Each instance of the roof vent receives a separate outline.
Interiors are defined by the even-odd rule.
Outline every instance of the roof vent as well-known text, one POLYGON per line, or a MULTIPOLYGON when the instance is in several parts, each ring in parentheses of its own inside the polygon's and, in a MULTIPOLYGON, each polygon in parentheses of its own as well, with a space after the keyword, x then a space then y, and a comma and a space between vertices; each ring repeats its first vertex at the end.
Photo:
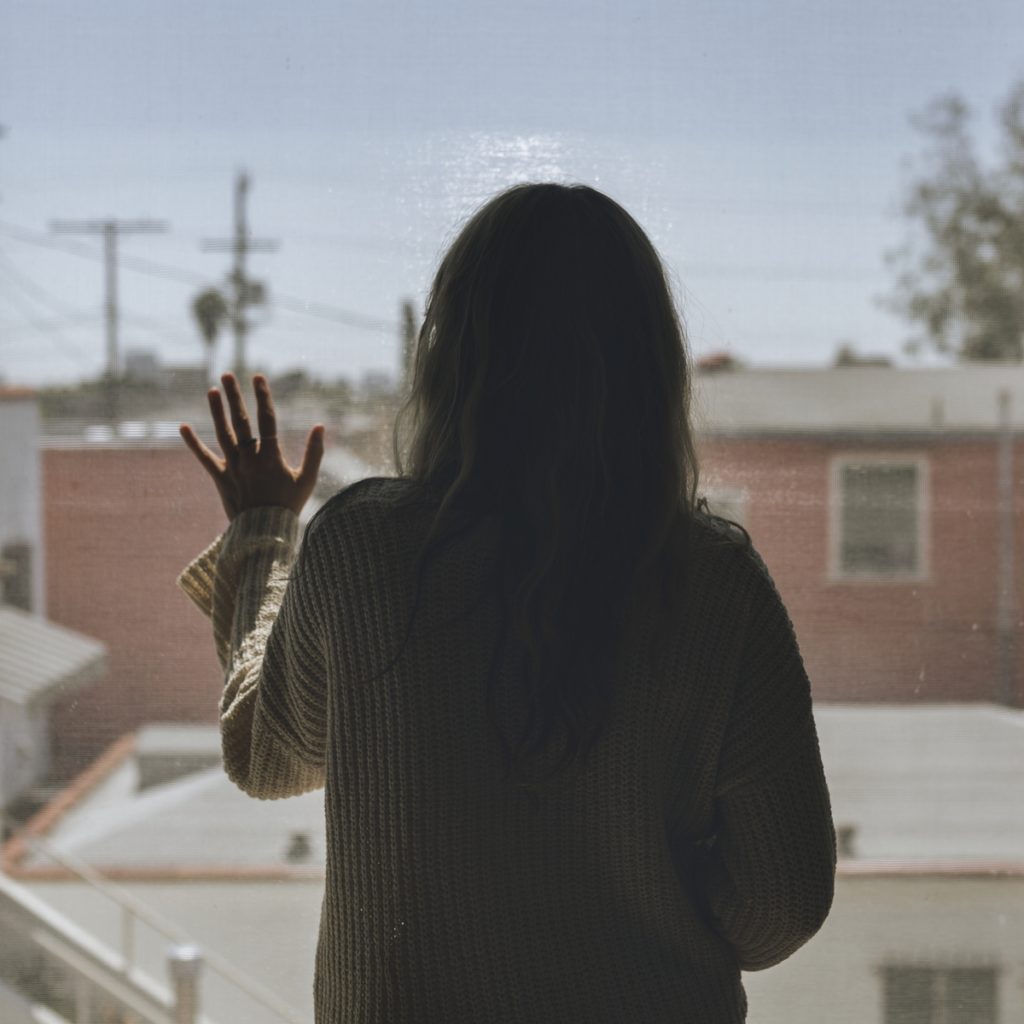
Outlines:
POLYGON ((299 831, 291 834, 285 854, 285 860, 289 863, 306 863, 312 856, 312 846, 309 834, 305 832, 299 831))
POLYGON ((838 826, 836 830, 837 848, 837 853, 840 858, 854 858, 857 856, 856 851, 856 845, 857 831, 856 826, 847 824, 838 826))

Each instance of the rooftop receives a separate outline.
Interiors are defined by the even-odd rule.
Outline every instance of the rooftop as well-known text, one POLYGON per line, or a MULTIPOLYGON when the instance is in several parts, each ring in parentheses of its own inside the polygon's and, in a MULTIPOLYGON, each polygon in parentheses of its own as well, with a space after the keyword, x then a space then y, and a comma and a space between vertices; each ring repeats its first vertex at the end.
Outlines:
POLYGON ((977 364, 937 368, 903 369, 859 366, 824 369, 742 369, 698 374, 695 380, 695 416, 699 428, 712 433, 784 432, 789 433, 854 432, 995 431, 1000 425, 1000 393, 1009 395, 1011 424, 1015 430, 1024 430, 1024 364, 977 364))
MULTIPOLYGON (((1024 787, 1024 712, 990 705, 858 706, 820 704, 815 710, 836 825, 846 836, 845 862, 864 868, 913 870, 986 864, 1024 868, 1024 802, 1011 797, 1024 787)), ((219 766, 197 770, 168 782, 140 789, 139 744, 123 742, 58 816, 41 814, 46 826, 35 831, 51 848, 122 878, 307 878, 322 873, 324 864, 322 792, 282 801, 254 801, 235 788, 219 766)), ((184 754, 208 752, 217 728, 193 726, 176 733, 165 728, 152 732, 142 748, 165 756, 179 746, 184 754)), ((52 874, 52 864, 43 853, 29 848, 16 865, 19 874, 52 874)))
POLYGON ((53 696, 55 692, 94 681, 104 671, 106 650, 103 644, 70 629, 52 623, 39 616, 3 604, 0 608, 0 697, 19 705, 26 706, 53 696))
MULTIPOLYGON (((323 846, 324 816, 323 793, 317 792, 282 801, 254 801, 235 787, 219 764, 190 771, 161 784, 142 785, 151 758, 179 759, 186 768, 219 751, 217 726, 160 726, 143 729, 139 737, 119 741, 73 785, 74 799, 55 798, 62 811, 57 815, 45 808, 28 827, 29 834, 44 840, 47 848, 58 855, 76 859, 120 878, 210 877, 302 878, 321 874, 325 862, 323 846)), ((29 874, 53 874, 55 861, 30 843, 17 858, 17 870, 29 874)))
POLYGON ((908 707, 821 705, 815 713, 837 829, 851 828, 852 860, 867 864, 885 862, 910 865, 981 862, 1024 865, 1024 802, 1016 797, 1024 790, 1024 711, 979 704, 955 704, 908 707))

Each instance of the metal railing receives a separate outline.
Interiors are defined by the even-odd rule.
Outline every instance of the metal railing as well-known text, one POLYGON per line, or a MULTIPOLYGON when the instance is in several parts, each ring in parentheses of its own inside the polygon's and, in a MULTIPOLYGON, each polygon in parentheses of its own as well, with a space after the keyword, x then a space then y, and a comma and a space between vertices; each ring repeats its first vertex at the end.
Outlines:
POLYGON ((40 899, 25 886, 0 873, 0 907, 22 924, 21 933, 45 954, 72 971, 79 982, 76 998, 77 1024, 90 1022, 92 992, 95 988, 124 1008, 126 1021, 142 1024, 213 1024, 199 1013, 199 975, 205 967, 285 1024, 307 1024, 294 1009, 273 992, 252 979, 215 951, 203 949, 181 928, 78 858, 54 849, 37 837, 22 836, 24 843, 66 870, 76 879, 115 905, 120 915, 120 951, 113 951, 40 899), (170 943, 167 958, 170 992, 161 989, 137 964, 137 925, 142 924, 170 943))

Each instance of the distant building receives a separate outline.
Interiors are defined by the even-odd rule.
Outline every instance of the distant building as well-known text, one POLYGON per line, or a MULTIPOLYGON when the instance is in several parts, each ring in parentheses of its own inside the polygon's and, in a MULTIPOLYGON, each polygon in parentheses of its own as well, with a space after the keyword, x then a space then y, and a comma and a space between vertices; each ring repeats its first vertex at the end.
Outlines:
POLYGON ((127 383, 146 384, 162 388, 168 391, 179 393, 203 393, 210 386, 210 374, 206 363, 172 365, 164 364, 155 350, 135 348, 126 350, 124 357, 124 378, 127 383))
MULTIPOLYGON (((53 425, 42 447, 48 589, 53 620, 102 640, 108 651, 108 671, 104 679, 73 700, 59 702, 55 711, 55 754, 62 774, 74 774, 121 734, 152 722, 214 723, 223 682, 209 626, 175 585, 178 573, 228 525, 212 483, 178 436, 177 422, 140 420, 99 427, 53 425)), ((339 488, 375 471, 338 443, 330 443, 325 454, 321 481, 307 514, 339 488)), ((284 446, 294 455, 304 441, 306 433, 282 434, 284 446)))
POLYGON ((53 740, 50 718, 53 704, 102 678, 106 668, 106 651, 102 644, 73 631, 55 625, 38 616, 10 606, 0 605, 0 811, 10 808, 17 800, 31 796, 33 789, 44 783, 51 772, 53 740))
POLYGON ((989 701, 1024 706, 1024 644, 1020 643, 1024 584, 1024 367, 974 365, 932 370, 850 367, 828 370, 742 370, 698 376, 695 401, 704 487, 713 507, 744 524, 771 569, 794 620, 818 697, 844 701, 989 701))
POLYGON ((130 438, 114 430, 95 439, 62 437, 44 440, 42 453, 49 606, 54 621, 102 640, 108 651, 108 673, 78 699, 61 701, 55 709, 55 758, 65 778, 79 771, 119 735, 151 721, 214 722, 222 680, 208 626, 174 584, 179 571, 221 533, 227 522, 210 481, 178 436, 130 438))
POLYGON ((102 678, 106 665, 106 651, 100 642, 47 621, 41 471, 39 449, 40 422, 36 398, 30 390, 0 388, 0 811, 11 811, 16 801, 32 800, 35 790, 51 775, 53 739, 51 713, 55 702, 102 678))
POLYGON ((154 350, 133 348, 125 351, 123 358, 123 372, 125 380, 133 382, 156 384, 160 381, 162 367, 158 355, 154 350))
POLYGON ((168 935, 146 924, 147 919, 161 919, 179 943, 197 944, 208 962, 200 979, 203 1019, 223 1024, 280 1024, 281 1020, 306 1021, 313 1017, 312 977, 324 875, 324 808, 322 791, 283 801, 254 801, 235 788, 220 766, 218 730, 209 726, 157 725, 118 740, 4 848, 1 877, 7 876, 118 957, 125 953, 124 912, 139 900, 152 914, 134 916, 131 955, 140 969, 159 984, 165 973, 168 935), (89 883, 67 865, 98 871, 113 889, 89 883), (282 1017, 260 994, 290 1010, 290 1018, 282 1017), (235 967, 229 978, 215 970, 221 960, 235 967))
POLYGON ((40 422, 38 404, 34 393, 28 389, 0 387, 0 602, 42 615, 46 609, 41 470, 39 450, 40 422))

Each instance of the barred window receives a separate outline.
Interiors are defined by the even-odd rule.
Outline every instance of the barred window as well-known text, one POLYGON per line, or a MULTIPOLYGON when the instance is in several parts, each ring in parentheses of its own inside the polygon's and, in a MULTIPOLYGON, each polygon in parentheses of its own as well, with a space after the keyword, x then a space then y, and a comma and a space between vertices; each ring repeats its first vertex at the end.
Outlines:
POLYGON ((843 579, 919 579, 926 574, 925 554, 926 512, 925 487, 926 465, 923 460, 853 459, 841 458, 835 464, 833 504, 833 576, 843 579))
POLYGON ((934 968, 930 967, 893 965, 884 969, 884 1024, 998 1024, 997 995, 997 971, 992 967, 934 968))

